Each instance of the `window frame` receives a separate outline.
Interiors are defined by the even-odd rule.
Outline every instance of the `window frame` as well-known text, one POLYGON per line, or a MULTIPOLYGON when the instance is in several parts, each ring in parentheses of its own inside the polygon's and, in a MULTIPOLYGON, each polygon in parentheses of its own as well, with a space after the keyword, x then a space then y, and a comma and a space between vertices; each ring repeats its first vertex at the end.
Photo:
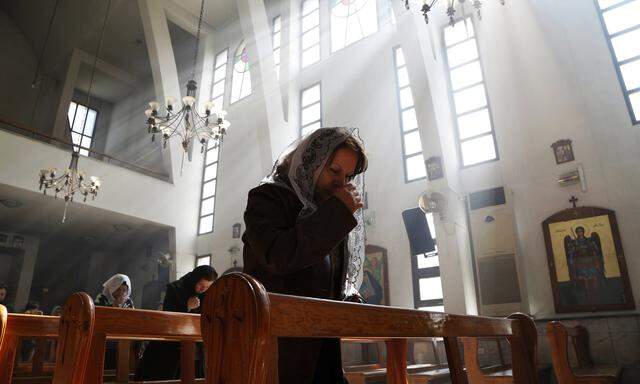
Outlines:
POLYGON ((464 22, 464 20, 469 19, 474 29, 474 36, 465 40, 456 43, 450 46, 446 46, 445 31, 451 24, 447 22, 445 26, 441 28, 441 42, 443 49, 443 57, 447 79, 447 89, 454 128, 460 169, 466 169, 500 160, 500 153, 497 140, 493 115, 486 79, 483 62, 478 39, 478 32, 472 16, 465 16, 454 19, 454 23, 464 22), (491 134, 495 153, 495 158, 467 165, 464 164, 464 160, 462 146, 464 142, 471 141, 491 134), (458 118, 467 115, 481 111, 485 108, 488 112, 491 131, 483 133, 463 139, 460 138, 458 118), (454 93, 473 88, 482 84, 486 101, 486 106, 473 109, 458 115, 456 110, 454 93), (482 81, 462 87, 454 92, 451 74, 453 70, 477 61, 479 64, 482 76, 482 81), (471 40, 475 40, 478 55, 477 59, 465 62, 454 67, 450 67, 447 52, 448 49, 471 40))
POLYGON ((440 277, 442 282, 439 255, 439 251, 437 248, 437 240, 435 236, 435 228, 429 228, 429 231, 433 230, 432 237, 436 246, 436 250, 426 254, 416 254, 411 256, 411 264, 412 280, 414 304, 414 308, 417 309, 424 307, 444 306, 444 292, 442 298, 438 299, 421 300, 420 293, 420 279, 425 278, 429 278, 440 277), (418 264, 417 257, 423 255, 426 257, 434 257, 438 258, 438 266, 432 267, 418 268, 418 264))
POLYGON ((194 268, 198 267, 198 260, 209 258, 209 263, 203 265, 207 265, 211 266, 212 259, 212 255, 210 252, 209 254, 199 255, 196 256, 194 263, 194 268))
POLYGON ((214 67, 212 80, 211 92, 212 100, 222 97, 222 105, 219 106, 220 109, 224 108, 224 106, 226 99, 226 94, 227 84, 226 80, 228 76, 229 62, 229 47, 226 47, 217 53, 214 57, 214 67), (222 94, 214 97, 213 92, 216 84, 221 82, 225 82, 222 94), (222 66, 226 67, 224 73, 225 73, 224 77, 216 82, 215 79, 215 72, 222 66), (217 59, 219 55, 226 51, 227 58, 225 63, 218 66, 217 59))
POLYGON ((306 14, 303 13, 305 1, 313 1, 311 0, 302 0, 300 3, 300 19, 299 26, 300 24, 299 37, 300 41, 299 58, 299 64, 301 70, 311 67, 316 64, 322 61, 322 36, 321 32, 322 14, 321 10, 322 6, 322 2, 318 0, 318 8, 317 8, 306 14), (303 49, 302 45, 303 39, 304 34, 308 32, 315 28, 319 29, 318 30, 318 34, 319 36, 318 43, 304 49, 303 49), (316 9, 318 12, 318 25, 311 28, 306 31, 303 31, 303 25, 302 21, 304 17, 314 12, 316 9), (317 46, 318 48, 318 60, 305 66, 303 64, 303 53, 317 46))
POLYGON ((232 105, 238 102, 247 98, 253 94, 253 83, 250 84, 251 88, 249 92, 245 96, 241 96, 242 94, 242 84, 240 85, 238 99, 232 101, 233 97, 234 74, 237 73, 241 75, 244 82, 244 74, 248 72, 249 80, 251 83, 251 65, 247 71, 247 72, 241 74, 235 70, 235 64, 236 53, 241 45, 244 44, 246 50, 247 44, 246 39, 243 38, 238 44, 235 50, 232 58, 231 69, 231 85, 229 101, 229 105, 232 105))
POLYGON ((323 115, 322 90, 322 86, 321 82, 317 82, 306 87, 301 89, 299 98, 300 102, 299 115, 299 123, 300 121, 298 133, 299 137, 302 137, 304 128, 316 123, 320 122, 320 127, 322 127, 323 115), (320 119, 307 124, 303 126, 302 123, 302 117, 303 109, 312 105, 316 103, 320 104, 320 119), (316 86, 320 87, 319 88, 319 100, 316 102, 303 107, 302 100, 304 92, 316 86))
POLYGON ((272 32, 272 40, 271 38, 272 46, 272 50, 273 54, 276 73, 276 77, 279 82, 280 78, 280 70, 282 59, 281 55, 282 53, 282 19, 281 15, 276 15, 272 20, 271 26, 272 32), (280 38, 278 42, 279 43, 277 49, 275 46, 275 34, 280 32, 280 38), (279 53, 279 58, 278 63, 275 63, 275 55, 276 49, 279 53), (277 31, 275 30, 276 22, 279 18, 279 30, 277 31))
POLYGON ((70 139, 73 147, 78 148, 77 151, 81 156, 89 157, 92 152, 93 140, 95 133, 95 131, 100 113, 98 109, 93 108, 75 100, 71 99, 69 106, 67 109, 67 122, 68 120, 68 112, 72 102, 73 103, 76 104, 74 111, 73 121, 69 121, 70 135, 71 135, 70 139), (82 132, 75 131, 73 127, 77 113, 78 106, 84 106, 87 110, 84 123, 82 128, 82 132), (86 126, 86 119, 88 115, 90 110, 95 112, 96 114, 93 127, 91 136, 85 135, 84 133, 86 126), (72 133, 80 134, 80 142, 77 146, 73 142, 73 137, 72 133), (90 144, 89 147, 82 147, 82 139, 87 136, 90 140, 90 144), (86 150, 87 154, 85 155, 81 153, 82 150, 86 150))
MULTIPOLYGON (((400 68, 397 62, 397 57, 396 53, 399 48, 402 52, 404 57, 404 51, 400 43, 392 48, 392 52, 394 67, 395 88, 397 108, 399 116, 400 139, 402 148, 402 162, 404 173, 404 182, 406 184, 427 179, 426 165, 424 157, 424 148, 419 152, 408 155, 407 156, 404 136, 417 131, 421 139, 419 123, 417 128, 405 132, 402 118, 403 112, 413 108, 416 115, 416 121, 417 119, 417 114, 415 100, 413 106, 403 109, 401 105, 400 94, 401 90, 408 87, 413 97, 413 92, 411 87, 411 83, 409 78, 409 84, 401 89, 399 84, 398 72, 400 68), (420 156, 421 154, 423 158, 423 164, 425 168, 425 176, 413 179, 409 179, 408 174, 407 159, 420 156)), ((407 68, 406 57, 404 67, 407 68)))
POLYGON ((331 2, 328 2, 329 14, 329 47, 330 55, 341 51, 348 47, 356 44, 361 41, 365 40, 366 38, 377 34, 380 30, 381 25, 380 20, 379 4, 378 0, 366 0, 373 2, 376 12, 376 21, 375 19, 376 27, 376 31, 368 35, 364 35, 359 39, 349 44, 345 42, 344 46, 338 49, 334 50, 332 37, 333 29, 332 17, 333 7, 331 6, 331 2))
POLYGON ((596 8, 605 39, 607 43, 613 64, 615 68, 621 92, 622 92, 632 125, 636 126, 640 125, 640 110, 639 112, 639 116, 636 116, 631 99, 631 95, 636 93, 640 94, 640 87, 629 90, 626 87, 620 66, 634 62, 640 62, 640 55, 635 56, 619 62, 616 56, 612 41, 612 39, 640 29, 640 22, 634 26, 610 35, 604 17, 605 12, 618 8, 636 1, 634 0, 624 0, 617 4, 615 4, 604 9, 601 8, 598 0, 594 0, 594 4, 596 8))
POLYGON ((198 222, 197 235, 199 236, 213 233, 215 229, 215 214, 217 201, 218 179, 218 173, 221 147, 219 144, 217 147, 206 148, 204 152, 203 161, 203 170, 202 170, 200 198, 198 212, 198 222), (206 161, 208 152, 213 150, 217 148, 218 154, 216 161, 208 166, 216 166, 216 177, 205 181, 205 174, 207 166, 206 161), (204 201, 209 199, 214 198, 214 205, 213 212, 210 214, 202 215, 202 205, 204 201), (201 232, 201 218, 212 216, 212 221, 211 230, 206 232, 201 232), (203 198, 204 192, 204 187, 206 183, 215 180, 214 194, 206 198, 203 198))

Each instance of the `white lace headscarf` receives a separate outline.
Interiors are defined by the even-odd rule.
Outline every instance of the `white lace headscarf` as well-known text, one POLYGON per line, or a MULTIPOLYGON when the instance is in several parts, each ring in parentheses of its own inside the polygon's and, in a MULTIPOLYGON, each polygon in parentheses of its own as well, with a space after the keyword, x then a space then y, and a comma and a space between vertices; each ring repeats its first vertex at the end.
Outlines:
MULTIPOLYGON (((294 191, 303 206, 298 218, 306 217, 316 211, 318 207, 314 200, 314 194, 318 177, 336 148, 351 137, 361 143, 356 128, 333 127, 331 128, 321 128, 298 139, 287 148, 275 163, 272 173, 264 179, 261 183, 272 183, 294 191), (281 165, 288 160, 287 175, 278 174, 281 165)), ((341 289, 343 298, 357 294, 363 279, 363 265, 365 257, 365 243, 363 210, 360 209, 353 214, 357 221, 357 225, 349 234, 348 239, 344 244, 345 263, 343 267, 343 281, 341 289)), ((359 174, 351 182, 359 193, 364 197, 364 174, 359 174)))
POLYGON ((128 288, 124 295, 124 303, 130 297, 132 289, 130 280, 128 276, 124 274, 115 274, 106 281, 103 285, 103 294, 106 296, 110 303, 114 303, 115 299, 112 294, 124 283, 128 288))

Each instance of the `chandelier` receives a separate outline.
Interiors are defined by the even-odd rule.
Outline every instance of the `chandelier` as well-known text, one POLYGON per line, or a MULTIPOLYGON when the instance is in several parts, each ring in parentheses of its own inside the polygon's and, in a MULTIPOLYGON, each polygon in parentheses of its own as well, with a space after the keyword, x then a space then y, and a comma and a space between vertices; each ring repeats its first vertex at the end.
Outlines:
POLYGON ((78 170, 77 166, 79 157, 79 153, 73 150, 69 168, 62 173, 54 168, 40 170, 39 189, 44 191, 45 196, 48 190, 54 190, 54 197, 58 198, 58 194, 62 194, 65 201, 65 207, 62 220, 63 224, 66 219, 68 202, 72 202, 75 194, 77 192, 84 196, 85 203, 90 194, 93 200, 97 196, 101 183, 99 178, 92 176, 87 179, 84 172, 78 170))
MULTIPOLYGON (((429 24, 429 13, 439 0, 424 0, 421 10, 426 23, 429 24)), ((455 25, 455 4, 456 0, 447 0, 448 4, 446 12, 449 18, 451 26, 455 25)), ((481 9, 483 4, 481 0, 469 0, 476 12, 478 19, 482 19, 481 9)), ((460 5, 461 10, 464 12, 464 6, 467 0, 457 0, 460 5)), ((406 10, 410 9, 409 0, 403 0, 406 10)), ((502 5, 505 5, 506 0, 499 0, 502 5)))
POLYGON ((183 158, 185 153, 190 153, 194 141, 198 141, 201 145, 201 154, 206 147, 212 147, 208 142, 213 141, 213 147, 219 146, 231 124, 225 119, 227 112, 222 109, 222 105, 217 105, 212 101, 205 102, 202 111, 198 112, 196 105, 196 97, 197 83, 194 79, 198 54, 200 34, 204 11, 204 0, 202 0, 196 37, 196 41, 191 78, 187 84, 187 95, 182 98, 182 105, 180 111, 175 111, 175 99, 171 97, 166 98, 166 104, 164 113, 160 113, 160 103, 156 101, 149 102, 149 108, 145 111, 148 133, 152 134, 151 138, 154 142, 156 134, 161 134, 163 139, 163 147, 166 147, 167 141, 174 137, 179 137, 184 151, 183 158))
MULTIPOLYGON (((84 172, 78 170, 79 152, 81 148, 81 143, 73 143, 71 156, 71 160, 68 168, 63 173, 54 168, 42 169, 39 175, 39 188, 46 195, 48 190, 53 190, 56 199, 59 194, 63 195, 65 202, 65 206, 62 219, 63 224, 66 220, 67 212, 69 203, 73 201, 74 197, 77 192, 84 196, 84 202, 90 194, 93 200, 97 195, 101 185, 99 178, 92 176, 87 178, 84 172)), ((98 44, 94 58, 89 86, 87 94, 86 105, 90 105, 89 103, 95 78, 95 70, 102 46, 109 13, 112 1, 108 0, 104 20, 98 44)), ((51 33, 51 28, 55 15, 56 3, 47 34, 51 33)), ((39 68, 36 68, 36 74, 34 77, 34 85, 37 78, 39 68)), ((69 126, 70 134, 73 127, 69 126)), ((42 52, 44 54, 44 46, 42 52)), ((46 41, 48 41, 48 35, 46 41)))

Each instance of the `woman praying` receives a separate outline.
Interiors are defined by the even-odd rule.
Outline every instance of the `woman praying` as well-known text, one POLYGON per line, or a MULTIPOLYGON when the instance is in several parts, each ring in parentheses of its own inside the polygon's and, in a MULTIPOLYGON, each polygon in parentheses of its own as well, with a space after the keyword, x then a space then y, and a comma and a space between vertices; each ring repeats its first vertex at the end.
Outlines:
MULTIPOLYGON (((357 292, 362 280, 362 265, 364 258, 364 228, 362 218, 361 177, 355 178, 366 170, 368 162, 363 145, 353 130, 345 128, 321 128, 295 142, 275 164, 272 172, 260 185, 249 192, 247 206, 244 217, 247 230, 243 236, 244 271, 259 279, 270 292, 327 299, 361 301, 357 292)), ((279 371, 279 384, 344 384, 339 339, 279 338, 278 343, 279 371)))
MULTIPOLYGON (((93 303, 97 306, 134 309, 134 304, 130 297, 132 290, 131 282, 128 276, 124 274, 115 274, 103 283, 103 291, 97 295, 93 303)), ((117 357, 118 341, 107 341, 105 348, 104 369, 115 369, 117 364, 117 357)))
POLYGON ((95 305, 100 306, 126 308, 134 308, 133 302, 130 298, 131 292, 131 283, 129 277, 123 274, 115 274, 109 278, 106 282, 103 283, 103 291, 98 295, 94 301, 95 305))
MULTIPOLYGON (((200 313, 200 306, 206 292, 218 276, 214 268, 208 265, 197 266, 193 271, 188 273, 178 280, 168 284, 163 304, 163 311, 196 313, 200 313)), ((167 380, 180 378, 180 344, 176 342, 165 342, 151 341, 147 347, 136 371, 135 380, 167 380)), ((199 342, 196 346, 196 360, 195 365, 196 377, 204 377, 204 355, 202 346, 199 342)))

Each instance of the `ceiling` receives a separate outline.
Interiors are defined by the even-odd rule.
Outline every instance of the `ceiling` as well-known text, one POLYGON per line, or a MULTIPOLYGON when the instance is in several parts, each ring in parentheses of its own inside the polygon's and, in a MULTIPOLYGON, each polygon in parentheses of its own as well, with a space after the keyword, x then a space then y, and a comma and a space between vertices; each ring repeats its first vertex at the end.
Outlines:
POLYGON ((21 202, 21 206, 14 208, 8 208, 0 204, 0 231, 14 232, 19 234, 35 236, 40 238, 40 249, 46 248, 57 247, 61 248, 82 245, 86 249, 98 251, 114 251, 146 243, 159 236, 164 236, 168 234, 169 227, 137 218, 83 204, 73 203, 69 204, 66 223, 60 223, 64 209, 64 200, 3 184, 0 184, 0 203, 5 199, 21 202))
MULTIPOLYGON (((67 61, 75 47, 92 55, 96 53, 99 38, 104 19, 107 1, 98 0, 67 0, 60 1, 46 50, 43 56, 42 68, 45 73, 61 81, 66 74, 67 61)), ((112 0, 100 58, 139 78, 149 77, 151 72, 138 5, 136 1, 124 0, 112 0)), ((35 54, 39 55, 44 42, 55 1, 29 0, 0 0, 0 8, 12 19, 31 45, 35 54)))
MULTIPOLYGON (((63 82, 66 75, 67 62, 74 48, 78 48, 90 55, 96 54, 107 2, 102 0, 67 0, 59 2, 47 47, 43 56, 41 68, 45 74, 63 82)), ((138 3, 131 0, 112 0, 102 48, 99 58, 143 81, 151 77, 151 70, 138 3)), ((30 0, 0 0, 0 7, 15 23, 25 36, 37 57, 43 45, 49 23, 56 1, 30 0)), ((114 103, 120 100, 136 89, 137 84, 129 84, 97 69, 92 94, 97 98, 114 103)), ((238 17, 237 7, 234 0, 205 0, 205 23, 215 29, 222 28, 238 17)), ((173 0, 175 4, 197 17, 200 10, 200 0, 173 0)), ((90 65, 83 64, 78 77, 77 88, 86 92, 90 82, 90 65)))
MULTIPOLYGON (((215 30, 219 30, 223 28, 233 21, 238 18, 238 14, 237 5, 235 0, 205 0, 204 17, 204 22, 215 30)), ((201 0, 174 0, 175 3, 197 17, 199 16, 201 5, 201 0)))

